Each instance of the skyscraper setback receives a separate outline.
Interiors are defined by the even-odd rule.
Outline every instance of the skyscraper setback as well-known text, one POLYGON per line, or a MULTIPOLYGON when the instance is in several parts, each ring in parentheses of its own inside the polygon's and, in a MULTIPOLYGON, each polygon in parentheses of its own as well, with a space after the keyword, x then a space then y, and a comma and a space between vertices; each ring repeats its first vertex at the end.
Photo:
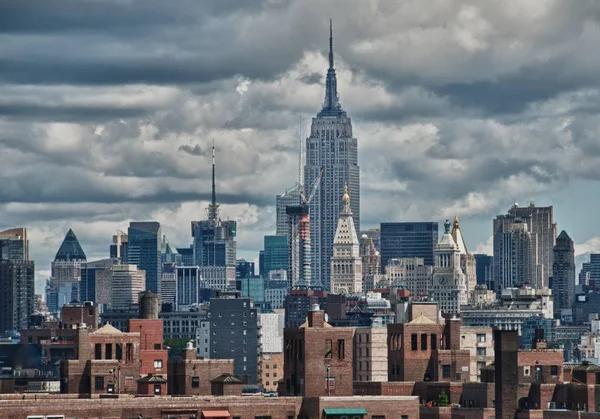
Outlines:
POLYGON ((321 284, 329 290, 330 272, 330 260, 333 248, 333 244, 341 203, 342 192, 346 184, 352 200, 351 206, 356 230, 360 232, 360 184, 357 152, 358 150, 357 139, 353 137, 351 120, 342 108, 338 97, 336 72, 334 66, 332 25, 330 21, 329 67, 326 78, 326 89, 323 107, 312 121, 310 136, 306 140, 306 163, 304 173, 304 185, 311 185, 323 171, 320 188, 310 203, 310 231, 312 258, 312 282, 321 284))

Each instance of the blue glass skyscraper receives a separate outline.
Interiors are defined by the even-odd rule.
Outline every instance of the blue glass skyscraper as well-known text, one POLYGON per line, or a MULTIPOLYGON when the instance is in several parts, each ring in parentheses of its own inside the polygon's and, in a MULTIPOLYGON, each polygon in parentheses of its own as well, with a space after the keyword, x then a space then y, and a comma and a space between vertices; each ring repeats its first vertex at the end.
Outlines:
POLYGON ((161 264, 161 230, 160 223, 152 221, 150 222, 131 222, 128 231, 128 263, 137 265, 138 269, 146 270, 146 289, 151 291, 158 292, 159 281, 162 273, 161 264))

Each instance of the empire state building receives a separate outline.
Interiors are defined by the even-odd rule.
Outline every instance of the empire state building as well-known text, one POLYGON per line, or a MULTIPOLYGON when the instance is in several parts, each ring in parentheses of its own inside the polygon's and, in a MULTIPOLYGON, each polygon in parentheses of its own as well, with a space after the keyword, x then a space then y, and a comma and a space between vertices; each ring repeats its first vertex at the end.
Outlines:
POLYGON ((310 136, 306 140, 306 163, 304 173, 305 177, 304 182, 307 187, 313 184, 323 169, 323 173, 319 188, 310 203, 310 225, 312 256, 312 286, 322 285, 325 289, 330 289, 330 262, 333 250, 333 243, 339 217, 345 185, 347 185, 349 195, 352 196, 351 207, 356 231, 360 231, 360 184, 357 151, 357 139, 353 137, 351 120, 340 104, 337 89, 337 80, 334 64, 332 27, 330 20, 329 67, 327 72, 325 97, 323 108, 312 120, 310 136))

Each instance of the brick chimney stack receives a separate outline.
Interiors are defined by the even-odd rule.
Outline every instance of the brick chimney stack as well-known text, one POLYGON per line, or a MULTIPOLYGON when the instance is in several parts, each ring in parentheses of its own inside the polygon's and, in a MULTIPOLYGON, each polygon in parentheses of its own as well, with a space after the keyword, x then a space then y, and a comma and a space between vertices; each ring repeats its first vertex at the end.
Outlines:
POLYGON ((325 316, 324 311, 320 310, 320 306, 317 304, 313 304, 310 311, 308 313, 308 327, 315 328, 324 328, 325 324, 325 316))

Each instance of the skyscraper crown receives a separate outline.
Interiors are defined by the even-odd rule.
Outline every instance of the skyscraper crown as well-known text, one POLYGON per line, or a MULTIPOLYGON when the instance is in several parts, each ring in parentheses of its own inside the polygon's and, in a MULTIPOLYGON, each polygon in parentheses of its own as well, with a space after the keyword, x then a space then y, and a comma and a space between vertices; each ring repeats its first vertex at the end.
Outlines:
POLYGON ((55 261, 60 260, 64 261, 73 260, 86 260, 86 256, 79 242, 72 229, 69 229, 55 257, 55 261))
POLYGON ((330 28, 329 51, 329 66, 326 78, 326 88, 324 105, 322 109, 318 114, 318 116, 345 116, 346 112, 342 108, 339 99, 337 89, 337 79, 334 64, 333 45, 332 22, 330 18, 330 28))

